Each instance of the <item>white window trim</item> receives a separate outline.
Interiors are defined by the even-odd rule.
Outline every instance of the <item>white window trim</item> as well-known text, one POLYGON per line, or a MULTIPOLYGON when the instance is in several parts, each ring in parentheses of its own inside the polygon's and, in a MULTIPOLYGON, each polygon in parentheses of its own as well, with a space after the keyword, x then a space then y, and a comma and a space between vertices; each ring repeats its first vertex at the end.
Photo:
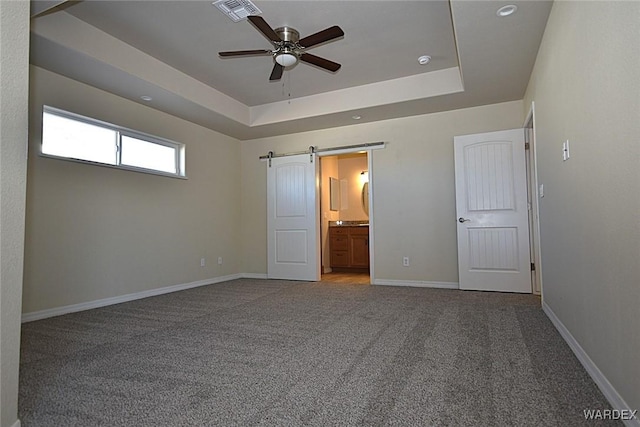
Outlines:
POLYGON ((41 137, 39 155, 40 157, 104 167, 129 171, 162 176, 187 180, 185 164, 186 162, 185 144, 176 142, 171 140, 113 124, 46 105, 44 105, 42 111, 55 115, 115 131, 117 135, 116 149, 117 149, 117 165, 110 164, 43 153, 42 148, 42 142, 45 137, 41 137), (177 173, 166 172, 158 170, 120 164, 121 158, 121 136, 127 136, 143 140, 148 142, 173 148, 175 149, 175 158, 177 173))

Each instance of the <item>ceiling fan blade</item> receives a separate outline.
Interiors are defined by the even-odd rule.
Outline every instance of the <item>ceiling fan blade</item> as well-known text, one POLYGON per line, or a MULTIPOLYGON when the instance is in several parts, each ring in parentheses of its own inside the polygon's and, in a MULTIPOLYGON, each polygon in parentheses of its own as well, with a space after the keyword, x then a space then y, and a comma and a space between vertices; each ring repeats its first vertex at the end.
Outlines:
POLYGON ((244 50, 240 51, 232 51, 218 52, 219 56, 224 57, 242 56, 263 55, 271 54, 272 52, 268 50, 244 50))
POLYGON ((266 21, 262 17, 258 16, 251 15, 247 17, 247 18, 258 30, 270 40, 275 43, 276 42, 282 42, 281 38, 278 35, 266 21))
POLYGON ((336 72, 342 65, 318 56, 316 56, 308 53, 304 53, 300 56, 300 60, 320 67, 329 71, 336 72))
POLYGON ((277 63, 275 63, 270 76, 269 80, 271 81, 275 81, 279 80, 282 76, 284 68, 283 66, 277 63))
POLYGON ((331 27, 316 33, 303 38, 299 40, 298 44, 303 47, 308 48, 324 42, 328 41, 344 36, 343 30, 338 26, 333 26, 331 27))

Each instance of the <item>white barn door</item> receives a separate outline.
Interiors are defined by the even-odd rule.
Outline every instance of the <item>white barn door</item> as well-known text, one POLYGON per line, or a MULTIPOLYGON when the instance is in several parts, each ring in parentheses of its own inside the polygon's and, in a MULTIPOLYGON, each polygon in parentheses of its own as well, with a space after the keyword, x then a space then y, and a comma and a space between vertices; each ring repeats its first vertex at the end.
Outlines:
POLYGON ((317 180, 318 162, 315 154, 304 154, 271 159, 271 164, 267 169, 267 186, 268 278, 313 281, 320 281, 320 264, 318 215, 319 205, 317 180))
POLYGON ((528 293, 532 292, 530 263, 524 129, 516 129, 475 135, 458 136, 454 138, 459 277, 460 289, 528 293))

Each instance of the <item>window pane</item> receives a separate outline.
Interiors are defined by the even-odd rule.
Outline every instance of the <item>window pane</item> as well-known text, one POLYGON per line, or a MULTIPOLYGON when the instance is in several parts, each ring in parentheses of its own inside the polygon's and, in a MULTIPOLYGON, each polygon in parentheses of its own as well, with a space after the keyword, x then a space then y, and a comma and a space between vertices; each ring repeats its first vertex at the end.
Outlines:
POLYGON ((121 139, 121 164, 172 173, 177 173, 176 166, 176 148, 163 145, 123 135, 121 139))
POLYGON ((114 165, 116 164, 116 132, 112 130, 44 112, 43 117, 43 130, 42 153, 76 159, 86 160, 114 165))

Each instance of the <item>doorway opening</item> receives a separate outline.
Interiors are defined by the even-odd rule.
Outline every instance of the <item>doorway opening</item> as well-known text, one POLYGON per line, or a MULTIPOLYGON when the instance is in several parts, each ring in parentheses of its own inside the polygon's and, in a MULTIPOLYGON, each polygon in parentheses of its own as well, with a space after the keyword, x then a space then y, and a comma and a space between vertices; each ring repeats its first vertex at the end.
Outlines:
POLYGON ((526 151, 527 192, 528 200, 529 215, 530 257, 532 266, 531 271, 532 293, 542 296, 542 273, 540 239, 539 212, 539 198, 543 196, 538 187, 536 146, 535 123, 535 105, 532 101, 531 107, 526 118, 524 128, 525 133, 526 151))
POLYGON ((368 152, 354 152, 320 157, 320 227, 321 281, 348 284, 371 284, 371 278, 369 184, 369 159, 368 152))

